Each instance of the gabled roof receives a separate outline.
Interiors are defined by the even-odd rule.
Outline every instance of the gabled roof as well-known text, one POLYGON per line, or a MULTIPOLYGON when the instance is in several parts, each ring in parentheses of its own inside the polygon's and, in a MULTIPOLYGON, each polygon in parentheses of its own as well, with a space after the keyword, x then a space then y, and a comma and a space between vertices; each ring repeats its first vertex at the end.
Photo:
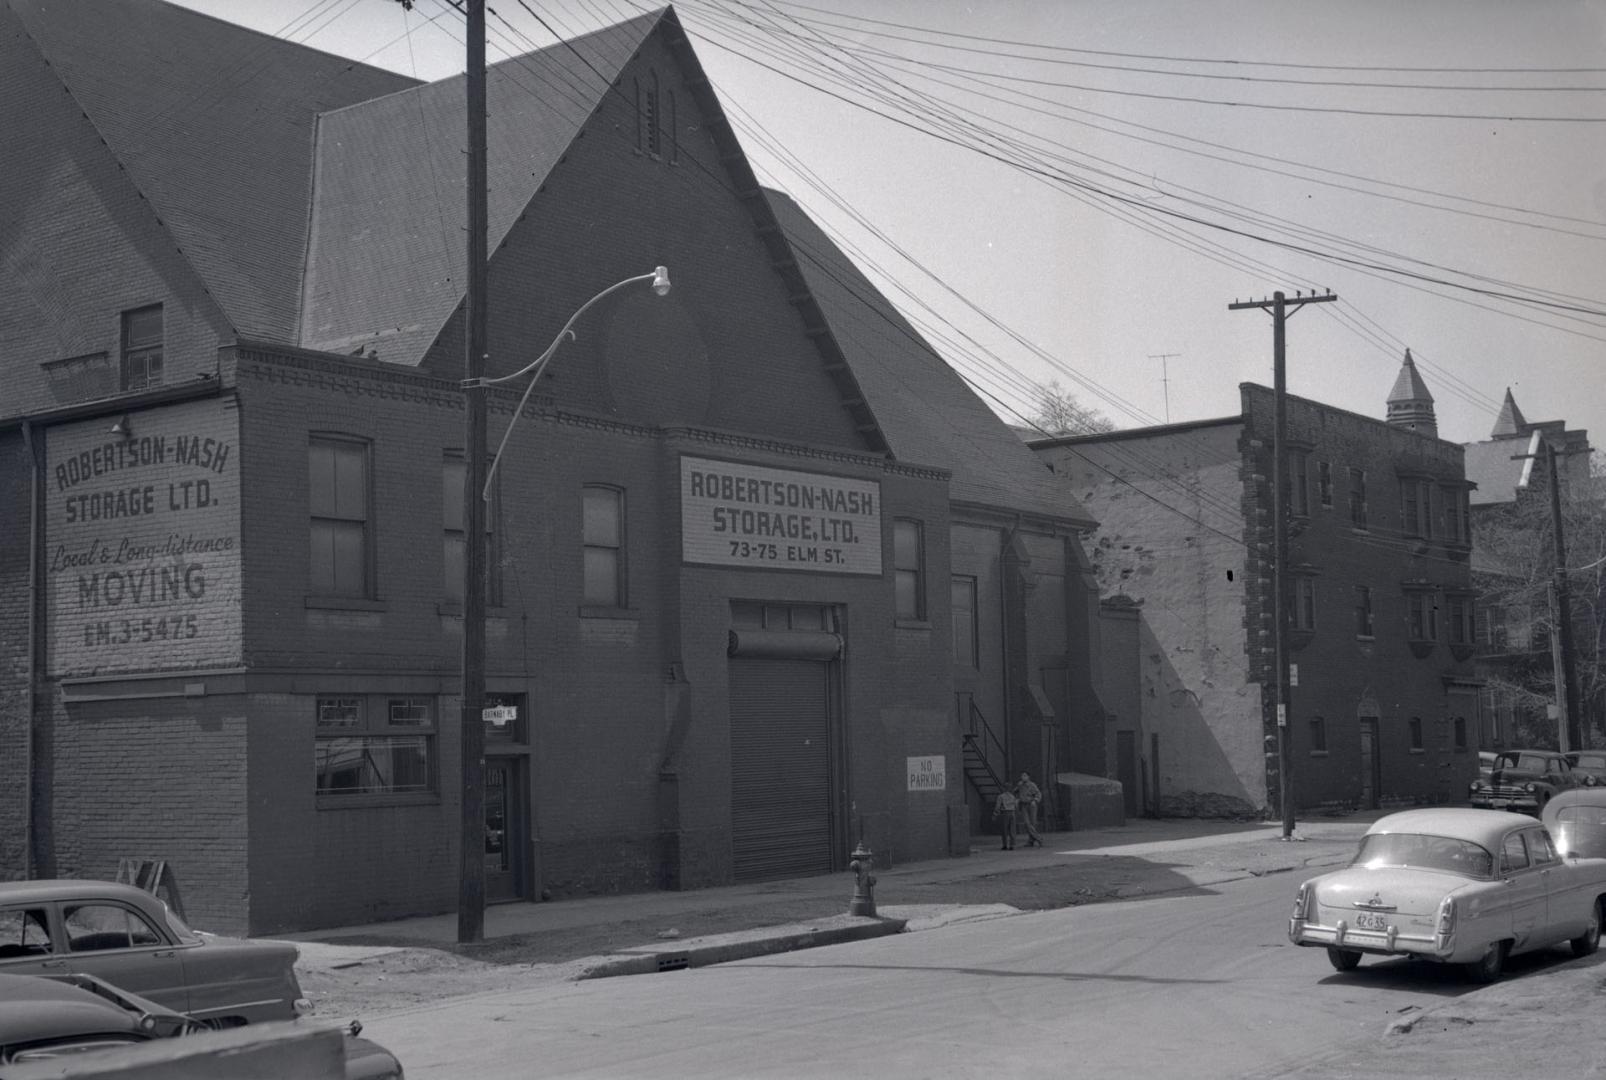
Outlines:
POLYGON ((792 199, 775 191, 764 191, 806 281, 859 384, 895 459, 940 467, 952 472, 950 491, 955 502, 1031 513, 1092 528, 1092 517, 1057 485, 1051 472, 1011 428, 995 415, 792 199))
POLYGON ((1506 390, 1503 403, 1490 437, 1496 439, 1522 435, 1528 423, 1515 402, 1509 386, 1506 390))
POLYGON ((238 334, 268 340, 291 341, 299 302, 302 253, 306 238, 313 122, 316 113, 415 85, 414 80, 205 16, 158 0, 5 0, 37 49, 161 221, 238 334))
MULTIPOLYGON (((464 76, 457 76, 328 113, 318 123, 314 199, 300 344, 307 348, 346 352, 372 347, 383 361, 416 366, 464 297, 465 171, 463 149, 464 76)), ((662 10, 487 68, 488 250, 494 252, 640 45, 667 14, 662 10)))

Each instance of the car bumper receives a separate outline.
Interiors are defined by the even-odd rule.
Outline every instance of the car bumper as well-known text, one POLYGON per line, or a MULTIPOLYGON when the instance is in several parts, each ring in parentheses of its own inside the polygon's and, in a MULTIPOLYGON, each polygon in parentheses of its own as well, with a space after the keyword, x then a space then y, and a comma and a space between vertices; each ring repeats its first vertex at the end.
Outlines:
POLYGON ((1377 955, 1413 955, 1440 961, 1451 961, 1455 943, 1438 935, 1408 934, 1391 925, 1384 931, 1358 930, 1342 920, 1330 925, 1294 918, 1289 921, 1289 940, 1299 946, 1341 948, 1377 955))
POLYGON ((1533 814, 1538 812, 1537 799, 1532 795, 1511 796, 1499 795, 1484 794, 1474 795, 1468 801, 1473 808, 1503 810, 1533 814))

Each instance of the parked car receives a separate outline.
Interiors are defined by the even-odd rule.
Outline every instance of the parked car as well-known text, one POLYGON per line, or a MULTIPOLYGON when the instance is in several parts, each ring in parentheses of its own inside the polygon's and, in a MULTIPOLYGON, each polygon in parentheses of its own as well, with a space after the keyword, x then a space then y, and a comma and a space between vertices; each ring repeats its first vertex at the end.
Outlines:
MULTIPOLYGON (((210 1025, 89 975, 29 976, 0 974, 0 1067, 76 1057, 80 1054, 139 1044, 158 1039, 189 1036, 210 1031, 210 1025)), ((394 1056, 370 1040, 360 1038, 361 1026, 354 1023, 344 1032, 345 1080, 403 1080, 403 1069, 394 1056)))
POLYGON ((1580 777, 1595 784, 1606 784, 1606 750, 1597 750, 1572 751, 1566 755, 1574 773, 1580 777))
POLYGON ((1541 819, 1549 829, 1560 852, 1565 856, 1606 858, 1606 787, 1592 787, 1564 793, 1551 800, 1542 813, 1541 819))
POLYGON ((1349 867, 1307 880, 1298 889, 1288 934, 1295 945, 1325 948, 1331 965, 1340 972, 1355 969, 1363 955, 1406 956, 1462 965, 1474 980, 1489 983, 1499 977, 1509 956, 1568 942, 1576 956, 1588 955, 1598 948, 1606 902, 1606 859, 1561 855, 1544 823, 1515 813, 1461 808, 1410 810, 1382 817, 1368 829, 1349 867))
POLYGON ((1551 751, 1529 750, 1508 750, 1497 752, 1489 775, 1472 781, 1469 792, 1471 806, 1484 809, 1506 809, 1537 815, 1556 793, 1593 783, 1574 773, 1566 755, 1551 751))
POLYGON ((57 879, 0 883, 0 972, 25 976, 86 972, 179 1013, 194 1016, 215 1027, 292 1018, 311 1011, 294 972, 297 949, 286 943, 249 941, 194 932, 156 896, 132 886, 102 881, 57 879))

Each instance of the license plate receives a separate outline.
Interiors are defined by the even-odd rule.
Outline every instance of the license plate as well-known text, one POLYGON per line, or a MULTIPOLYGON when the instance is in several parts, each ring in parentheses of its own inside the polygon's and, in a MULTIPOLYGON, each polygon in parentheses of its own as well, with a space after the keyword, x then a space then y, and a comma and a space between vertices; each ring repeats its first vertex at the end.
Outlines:
POLYGON ((1356 924, 1358 929, 1378 931, 1383 931, 1387 929, 1386 915, 1377 913, 1361 912, 1356 915, 1356 924))

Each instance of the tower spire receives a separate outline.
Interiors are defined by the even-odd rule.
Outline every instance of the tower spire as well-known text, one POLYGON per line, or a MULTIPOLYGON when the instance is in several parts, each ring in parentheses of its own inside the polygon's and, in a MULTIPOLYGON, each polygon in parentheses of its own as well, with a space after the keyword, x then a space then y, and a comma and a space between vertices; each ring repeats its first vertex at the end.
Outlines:
POLYGON ((1437 437, 1436 419, 1432 397, 1415 366, 1411 351, 1407 347, 1399 374, 1387 401, 1387 420, 1390 424, 1407 428, 1432 437, 1437 437))
POLYGON ((1522 435, 1528 423, 1515 402, 1510 388, 1508 386, 1501 409, 1491 433, 1491 438, 1513 437, 1522 435))

